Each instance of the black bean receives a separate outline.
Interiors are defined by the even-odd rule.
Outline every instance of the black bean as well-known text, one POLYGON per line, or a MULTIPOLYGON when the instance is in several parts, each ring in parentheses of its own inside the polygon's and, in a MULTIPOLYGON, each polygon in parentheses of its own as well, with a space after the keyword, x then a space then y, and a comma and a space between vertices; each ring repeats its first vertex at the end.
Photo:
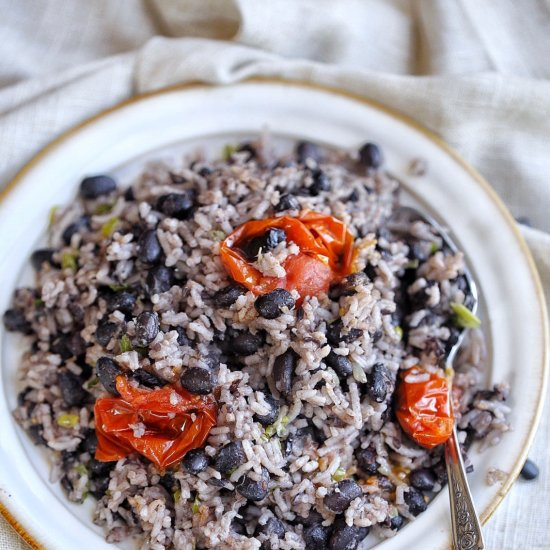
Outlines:
POLYGON ((263 337, 259 334, 254 334, 247 332, 240 333, 228 343, 232 352, 239 356, 248 356, 256 353, 263 343, 263 337))
POLYGON ((409 509, 409 511, 412 515, 417 516, 426 510, 427 504, 424 499, 423 494, 419 491, 411 487, 408 492, 404 493, 404 499, 409 509))
POLYGON ((82 386, 83 380, 72 372, 68 371, 59 373, 58 378, 58 383, 61 393, 62 398, 68 406, 78 406, 82 405, 87 395, 87 393, 82 386))
POLYGON ((98 442, 96 432, 92 429, 88 429, 84 434, 84 438, 80 444, 80 448, 83 452, 87 452, 94 456, 97 448, 98 442))
POLYGON ((337 483, 336 487, 331 492, 325 496, 324 501, 325 506, 330 510, 336 513, 341 513, 345 511, 353 500, 361 496, 362 492, 360 486, 352 479, 345 479, 337 483))
POLYGON ((404 517, 399 514, 391 518, 390 523, 390 528, 393 530, 398 530, 402 527, 404 523, 404 517))
POLYGON ((385 366, 380 363, 378 363, 373 366, 371 371, 367 377, 367 393, 369 397, 378 403, 384 402, 387 396, 393 392, 393 384, 390 372, 385 366))
POLYGON ((146 280, 146 291, 149 296, 166 292, 172 287, 174 279, 173 276, 173 270, 163 265, 158 265, 149 270, 146 280))
POLYGON ((284 538, 285 532, 286 531, 284 523, 276 517, 270 517, 264 525, 258 524, 256 528, 255 536, 264 534, 268 538, 274 535, 280 539, 284 538))
POLYGON ((67 346, 68 335, 62 334, 57 337, 52 341, 50 345, 50 349, 53 353, 61 356, 62 360, 68 360, 72 355, 67 346))
POLYGON ((133 378, 140 384, 144 386, 152 388, 165 386, 168 382, 142 368, 139 368, 133 372, 133 378))
POLYGON ((367 275, 361 271, 350 275, 345 278, 340 282, 331 286, 328 293, 329 298, 334 301, 338 300, 341 296, 350 296, 356 293, 358 287, 366 285, 369 281, 367 275))
POLYGON ((231 524, 231 530, 237 534, 243 536, 247 536, 247 531, 245 526, 242 521, 238 519, 234 519, 232 523, 231 524))
POLYGON ((66 346, 68 350, 73 356, 78 357, 84 355, 86 352, 87 344, 83 337, 77 331, 69 336, 66 341, 66 346))
POLYGON ((302 517, 298 516, 295 520, 305 526, 310 526, 317 525, 322 523, 324 519, 322 515, 314 509, 311 509, 308 513, 308 517, 302 517))
POLYGON ((184 328, 180 326, 179 326, 174 329, 177 331, 178 335, 177 341, 180 346, 188 346, 191 344, 191 340, 188 337, 184 328))
POLYGON ((253 261, 258 257, 260 250, 264 253, 274 249, 277 245, 286 240, 286 234, 284 230, 279 228, 269 228, 263 235, 253 238, 242 247, 243 252, 249 260, 253 261))
POLYGON ((85 315, 84 307, 79 304, 71 302, 66 306, 72 317, 75 324, 83 324, 85 315))
POLYGON ((220 449, 215 457, 214 461, 213 468, 223 474, 227 474, 244 463, 246 459, 241 441, 237 441, 235 442, 231 442, 220 449))
POLYGON ((68 225, 63 231, 62 236, 63 241, 67 246, 71 244, 72 237, 79 232, 84 229, 89 229, 90 225, 90 221, 89 216, 83 215, 74 222, 68 225))
POLYGON ((306 141, 300 141, 296 146, 296 157, 299 163, 303 164, 309 159, 317 163, 319 162, 321 155, 320 149, 316 144, 306 141))
POLYGON ((367 448, 365 449, 356 449, 355 454, 358 468, 363 472, 368 475, 373 475, 377 474, 378 469, 379 465, 376 459, 377 455, 373 448, 367 448))
POLYGON ((116 387, 116 376, 123 373, 121 369, 110 357, 100 357, 96 364, 96 373, 101 383, 108 392, 114 395, 120 395, 116 387))
POLYGON ((215 306, 219 308, 229 308, 233 304, 234 304, 239 297, 247 292, 247 289, 242 285, 235 283, 233 283, 217 291, 213 296, 213 301, 215 306))
POLYGON ((278 317, 283 313, 282 308, 287 307, 290 311, 295 305, 295 301, 290 292, 284 289, 278 288, 268 293, 260 296, 256 300, 254 305, 259 315, 267 319, 274 319, 278 317))
POLYGON ((264 499, 268 494, 270 477, 267 469, 262 467, 262 473, 260 481, 254 480, 247 476, 244 476, 237 482, 236 487, 237 492, 249 500, 256 502, 264 499))
POLYGON ((116 465, 116 461, 108 461, 110 462, 99 461, 94 458, 92 458, 88 464, 88 469, 91 478, 97 478, 107 476, 113 470, 116 465))
POLYGON ((148 311, 144 311, 138 315, 135 321, 135 342, 138 347, 146 347, 156 338, 159 332, 159 319, 156 312, 148 311))
POLYGON ((110 481, 109 475, 104 477, 96 478, 90 484, 90 494, 99 501, 103 497, 108 489, 110 481))
POLYGON ((211 168, 206 166, 204 166, 200 168, 198 172, 199 174, 200 175, 205 178, 212 174, 215 171, 211 168))
POLYGON ((539 474, 539 468, 534 462, 529 459, 527 459, 520 473, 522 478, 526 480, 533 480, 537 478, 539 474))
POLYGON ((421 468, 410 473, 410 483, 413 487, 422 491, 432 491, 436 482, 436 477, 432 470, 425 468, 421 468))
POLYGON ((376 269, 377 268, 370 263, 368 263, 363 272, 366 274, 370 281, 374 281, 377 277, 378 275, 376 269))
POLYGON ((344 520, 335 522, 333 530, 329 540, 329 550, 356 550, 359 544, 369 533, 369 528, 362 528, 354 526, 348 526, 344 520))
POLYGON ((3 319, 4 325, 7 331, 14 332, 20 332, 24 334, 30 334, 32 330, 31 324, 26 320, 25 315, 23 311, 18 309, 9 309, 4 312, 3 319))
POLYGON ((264 398, 270 407, 269 413, 263 415, 254 414, 254 419, 264 426, 267 426, 275 422, 279 415, 280 409, 280 405, 278 401, 270 394, 264 394, 264 398))
POLYGON ((308 526, 304 531, 303 534, 304 541, 306 545, 306 550, 324 550, 328 548, 328 543, 330 532, 330 527, 319 524, 308 526))
POLYGON ((193 449, 187 452, 184 457, 182 462, 183 466, 188 473, 195 475, 203 471, 208 467, 209 463, 209 457, 201 447, 197 449, 193 449))
POLYGON ((177 486, 178 483, 174 475, 174 471, 168 470, 165 474, 161 476, 159 480, 159 484, 166 489, 168 493, 172 494, 177 486))
POLYGON ((140 236, 137 242, 137 256, 142 261, 149 264, 154 264, 158 262, 162 255, 162 248, 158 239, 156 230, 152 229, 143 232, 140 236))
POLYGON ((31 262, 33 266, 37 271, 41 269, 44 263, 51 265, 55 265, 54 264, 53 256, 56 251, 55 249, 37 249, 32 253, 31 258, 31 262))
POLYGON ((126 315, 131 315, 137 300, 135 295, 129 292, 124 291, 111 294, 107 295, 106 300, 107 310, 111 313, 117 310, 121 312, 126 315))
POLYGON ((134 191, 132 187, 130 186, 125 190, 124 195, 124 197, 125 201, 130 202, 134 201, 135 199, 134 191))
POLYGON ((321 192, 325 192, 331 189, 330 183, 326 174, 322 170, 318 169, 312 172, 313 183, 309 187, 309 193, 313 196, 318 196, 321 192))
POLYGON ((335 371, 339 378, 344 379, 348 377, 352 374, 352 364, 350 360, 345 356, 337 354, 331 350, 328 356, 324 359, 325 363, 335 371))
POLYGON ((212 374, 210 370, 199 367, 192 367, 185 369, 181 376, 181 383, 184 388, 190 392, 199 395, 206 395, 212 392, 214 386, 212 374))
POLYGON ((40 423, 35 425, 31 425, 27 430, 28 434, 34 445, 47 445, 47 441, 43 438, 43 427, 40 423))
POLYGON ((347 198, 346 200, 350 202, 356 202, 359 200, 360 196, 357 190, 355 189, 354 189, 347 198))
POLYGON ((94 199, 100 196, 108 194, 116 190, 117 185, 114 179, 109 176, 103 175, 85 177, 80 184, 80 195, 86 199, 94 199))
POLYGON ((516 218, 516 222, 520 224, 524 225, 528 227, 533 227, 533 223, 532 223, 531 219, 525 216, 519 216, 517 217, 516 218))
POLYGON ((282 396, 286 398, 291 394, 294 373, 297 358, 295 353, 292 349, 288 349, 287 351, 275 359, 273 367, 273 377, 276 389, 280 392, 282 396))
POLYGON ((341 320, 342 319, 338 319, 332 323, 328 325, 326 333, 327 340, 332 346, 337 347, 340 342, 349 343, 356 340, 363 335, 363 331, 355 328, 350 329, 346 332, 343 331, 343 324, 341 320))
POLYGON ((250 143, 244 143, 240 145, 239 145, 236 151, 240 153, 244 152, 248 153, 248 157, 247 159, 248 161, 257 157, 257 152, 255 147, 250 143))
POLYGON ((280 212, 288 210, 300 210, 300 204, 298 200, 294 195, 290 194, 283 194, 280 198, 278 203, 274 207, 275 212, 280 212))
POLYGON ((371 143, 365 143, 359 150, 359 160, 365 167, 370 168, 376 169, 380 167, 383 163, 383 157, 382 152, 378 145, 371 143))
POLYGON ((66 475, 62 477, 60 482, 64 490, 68 493, 70 493, 73 489, 72 483, 66 475))
POLYGON ((430 254, 430 245, 425 242, 413 242, 409 244, 409 250, 408 257, 412 260, 419 260, 419 262, 423 262, 427 260, 430 254))
POLYGON ((195 198, 195 191, 188 189, 183 191, 180 193, 172 193, 160 196, 157 201, 156 209, 168 216, 182 220, 189 218, 193 210, 195 198))
POLYGON ((116 323, 105 321, 98 325, 96 330, 95 335, 96 340, 101 346, 106 347, 118 331, 119 325, 116 323))

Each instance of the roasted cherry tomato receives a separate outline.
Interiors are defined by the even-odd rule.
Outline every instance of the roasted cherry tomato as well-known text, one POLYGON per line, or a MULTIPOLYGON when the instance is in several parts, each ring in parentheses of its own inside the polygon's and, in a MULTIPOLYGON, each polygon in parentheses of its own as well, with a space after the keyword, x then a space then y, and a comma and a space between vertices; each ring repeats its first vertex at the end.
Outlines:
POLYGON ((397 418, 402 428, 415 442, 424 447, 430 449, 445 442, 451 436, 455 420, 453 415, 449 395, 447 380, 435 373, 430 373, 416 366, 401 373, 397 390, 396 413, 397 418))
POLYGON ((330 284, 350 273, 354 254, 353 237, 344 223, 331 216, 309 211, 303 211, 298 218, 284 217, 250 221, 240 226, 223 241, 220 250, 221 259, 230 276, 256 294, 263 294, 278 288, 289 290, 297 290, 301 298, 328 290, 330 284), (281 278, 265 276, 253 266, 242 250, 254 238, 264 235, 267 230, 273 228, 284 229, 288 242, 294 242, 299 248, 299 253, 288 257, 283 266, 287 275, 281 278))
POLYGON ((160 389, 150 390, 132 386, 124 375, 117 376, 116 385, 121 397, 100 398, 95 402, 94 413, 98 443, 95 458, 100 461, 112 461, 128 456, 131 452, 136 452, 147 458, 163 469, 179 461, 189 450, 202 446, 217 419, 217 407, 213 397, 193 395, 177 385, 166 386, 160 389))

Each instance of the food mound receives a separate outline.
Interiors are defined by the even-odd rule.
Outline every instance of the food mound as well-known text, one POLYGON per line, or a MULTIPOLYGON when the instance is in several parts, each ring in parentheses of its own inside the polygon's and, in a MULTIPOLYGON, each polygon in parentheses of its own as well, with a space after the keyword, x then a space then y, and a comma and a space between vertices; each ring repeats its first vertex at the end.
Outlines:
POLYGON ((291 154, 275 155, 264 141, 226 148, 222 158, 209 162, 199 155, 169 164, 159 162, 146 166, 140 178, 124 189, 108 175, 86 177, 80 184, 78 200, 66 208, 51 209, 48 247, 36 250, 30 259, 36 271, 35 287, 18 289, 3 320, 7 330, 25 334, 19 405, 13 414, 35 444, 49 450, 53 461, 52 479, 60 482, 72 502, 96 499, 94 522, 105 527, 107 540, 114 543, 135 535, 144 548, 310 549, 351 550, 392 535, 422 512, 446 481, 443 448, 456 420, 464 449, 476 438, 493 445, 507 429, 506 387, 482 388, 486 354, 481 329, 470 328, 455 365, 452 394, 442 364, 462 329, 480 324, 470 310, 462 253, 449 251, 436 228, 421 220, 405 222, 393 216, 399 206, 400 182, 385 169, 380 148, 369 142, 353 153, 321 149, 310 142, 300 142, 291 154))

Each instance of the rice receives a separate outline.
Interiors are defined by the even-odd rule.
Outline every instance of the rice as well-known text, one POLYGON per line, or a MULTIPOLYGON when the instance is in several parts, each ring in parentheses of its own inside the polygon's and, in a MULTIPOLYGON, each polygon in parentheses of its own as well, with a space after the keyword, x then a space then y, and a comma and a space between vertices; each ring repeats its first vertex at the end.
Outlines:
MULTIPOLYGON (((151 163, 128 190, 110 189, 57 212, 50 230, 50 256, 37 268, 36 287, 15 290, 13 305, 3 318, 8 329, 27 333, 28 345, 21 364, 22 389, 14 416, 36 444, 47 447, 53 458, 52 481, 60 481, 71 501, 81 502, 88 497, 97 499, 94 522, 105 527, 109 543, 137 535, 143 548, 303 549, 312 546, 313 526, 336 548, 344 525, 355 530, 358 545, 394 535, 407 520, 411 522, 446 481, 441 446, 429 452, 409 439, 391 414, 398 372, 419 364, 425 371, 407 376, 408 382, 422 382, 437 370, 458 331, 451 319, 450 301, 464 303, 463 254, 446 251, 436 230, 424 222, 390 221, 401 189, 398 180, 382 170, 368 169, 353 156, 303 143, 297 147, 298 163, 292 155, 276 158, 264 142, 243 146, 228 159, 206 162, 198 155, 174 166, 151 163), (316 296, 306 296, 299 307, 284 305, 275 317, 259 315, 257 296, 247 289, 235 290, 220 258, 221 242, 247 220, 298 215, 306 209, 343 220, 355 239, 354 274, 316 296), (165 471, 136 452, 111 463, 96 460, 94 401, 108 395, 104 375, 93 367, 105 357, 130 379, 133 388, 177 385, 190 373, 209 373, 218 416, 202 449, 203 467, 192 472, 181 460, 165 471), (353 479, 358 492, 339 512, 327 505, 348 481, 353 479), (410 484, 411 472, 428 468, 434 480, 433 490, 419 490, 410 484), (222 469, 219 460, 225 450, 236 443, 242 455, 232 468, 222 469), (141 313, 154 317, 156 330, 142 346, 141 313), (286 387, 282 373, 287 360, 292 362, 290 387, 286 387), (374 380, 381 371, 386 385, 380 398, 374 380), (147 250, 144 234, 149 234, 154 246, 147 250), (262 488, 261 499, 249 496, 262 488)), ((461 441, 481 440, 483 445, 495 444, 509 428, 506 385, 482 389, 486 355, 483 332, 471 329, 457 360, 454 382, 460 403, 456 412, 461 441)), ((301 247, 286 237, 268 250, 261 246, 250 263, 265 277, 286 277, 289 258, 298 256, 301 247)), ((129 425, 136 439, 147 437, 148 423, 144 419, 129 425)), ((176 408, 182 396, 174 389, 167 400, 176 408)), ((294 305, 301 297, 295 288, 288 297, 294 305)))

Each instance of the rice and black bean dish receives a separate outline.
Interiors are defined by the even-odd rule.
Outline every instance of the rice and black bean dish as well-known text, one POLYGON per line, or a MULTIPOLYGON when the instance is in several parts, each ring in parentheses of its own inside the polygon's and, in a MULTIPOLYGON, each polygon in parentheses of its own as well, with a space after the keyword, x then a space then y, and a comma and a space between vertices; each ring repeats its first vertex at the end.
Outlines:
POLYGON ((114 543, 133 536, 142 548, 313 549, 354 550, 391 536, 421 513, 446 481, 442 447, 454 422, 443 364, 445 356, 464 326, 471 327, 455 366, 452 405, 464 450, 475 440, 494 445, 508 428, 505 385, 483 389, 486 350, 478 319, 469 312, 462 253, 447 249, 436 229, 423 221, 398 222, 392 215, 399 206, 400 182, 384 169, 380 148, 369 142, 350 155, 300 141, 292 153, 276 156, 264 140, 224 149, 223 157, 209 162, 198 153, 173 163, 148 163, 139 179, 123 190, 110 176, 86 177, 81 183, 77 202, 51 212, 48 248, 34 251, 31 260, 37 274, 35 287, 16 289, 11 307, 3 316, 5 327, 28 337, 21 369, 22 389, 14 416, 36 444, 47 448, 52 458, 52 481, 59 481, 72 502, 96 499, 94 522, 105 527, 107 540, 114 543))

